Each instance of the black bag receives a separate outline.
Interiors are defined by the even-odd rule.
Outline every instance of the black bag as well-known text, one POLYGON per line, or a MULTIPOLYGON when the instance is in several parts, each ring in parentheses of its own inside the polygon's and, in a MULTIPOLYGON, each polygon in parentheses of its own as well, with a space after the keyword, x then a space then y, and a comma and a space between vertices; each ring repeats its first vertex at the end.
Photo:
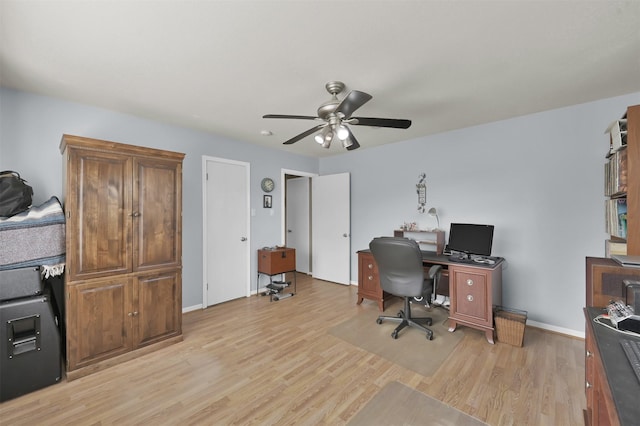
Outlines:
POLYGON ((24 211, 28 209, 32 204, 32 199, 33 191, 31 186, 27 185, 25 180, 20 177, 19 173, 12 171, 2 171, 0 174, 0 217, 9 217, 24 211))

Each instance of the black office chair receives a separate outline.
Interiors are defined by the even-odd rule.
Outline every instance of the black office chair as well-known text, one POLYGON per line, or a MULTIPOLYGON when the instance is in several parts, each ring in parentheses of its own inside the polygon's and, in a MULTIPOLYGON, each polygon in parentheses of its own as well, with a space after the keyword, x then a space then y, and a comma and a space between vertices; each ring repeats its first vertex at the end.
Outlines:
POLYGON ((380 325, 384 319, 400 323, 390 336, 397 340, 399 331, 408 326, 417 328, 425 332, 428 340, 433 340, 433 332, 426 326, 432 324, 432 318, 426 317, 420 318, 412 317, 410 302, 414 297, 421 297, 426 298, 430 301, 433 293, 434 279, 439 273, 441 267, 433 269, 434 273, 425 279, 421 252, 417 242, 406 238, 390 237, 379 237, 372 240, 369 245, 371 251, 377 264, 381 286, 384 291, 393 295, 404 297, 404 309, 400 311, 396 317, 386 316, 379 316, 376 321, 380 325))
POLYGON ((425 307, 429 308, 433 306, 441 307, 448 310, 447 306, 436 303, 437 295, 438 283, 441 276, 442 266, 440 265, 434 265, 430 267, 430 268, 425 279, 432 281, 431 290, 430 292, 428 287, 422 297, 413 297, 414 301, 425 305, 425 307))

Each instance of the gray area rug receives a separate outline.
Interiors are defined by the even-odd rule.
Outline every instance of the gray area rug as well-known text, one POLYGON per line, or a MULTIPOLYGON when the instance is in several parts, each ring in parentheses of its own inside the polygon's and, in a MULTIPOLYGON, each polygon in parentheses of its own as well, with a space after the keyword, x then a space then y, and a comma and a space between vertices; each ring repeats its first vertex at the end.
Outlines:
POLYGON ((347 423, 351 426, 372 426, 376 425, 393 426, 486 426, 487 424, 458 410, 420 392, 410 388, 398 382, 390 382, 382 388, 374 398, 370 401, 347 423))
MULTIPOLYGON (((458 329, 453 333, 449 332, 447 323, 448 311, 441 308, 433 308, 429 311, 423 306, 412 304, 412 312, 414 316, 433 317, 433 323, 430 327, 434 334, 433 340, 427 340, 425 333, 417 329, 407 327, 399 333, 398 339, 393 339, 390 335, 398 324, 390 321, 377 324, 376 320, 380 312, 373 309, 364 310, 354 317, 337 325, 329 330, 330 334, 424 376, 432 376, 439 367, 451 353, 464 336, 463 331, 458 329)), ((388 303, 383 314, 389 316, 395 316, 402 307, 403 303, 401 298, 394 298, 388 303)))

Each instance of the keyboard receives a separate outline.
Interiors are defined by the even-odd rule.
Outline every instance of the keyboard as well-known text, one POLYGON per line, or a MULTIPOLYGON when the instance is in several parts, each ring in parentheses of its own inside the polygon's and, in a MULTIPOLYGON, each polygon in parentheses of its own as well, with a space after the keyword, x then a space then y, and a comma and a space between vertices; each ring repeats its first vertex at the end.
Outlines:
POLYGON ((638 380, 640 383, 640 341, 631 340, 627 339, 621 339, 620 341, 621 345, 638 380))

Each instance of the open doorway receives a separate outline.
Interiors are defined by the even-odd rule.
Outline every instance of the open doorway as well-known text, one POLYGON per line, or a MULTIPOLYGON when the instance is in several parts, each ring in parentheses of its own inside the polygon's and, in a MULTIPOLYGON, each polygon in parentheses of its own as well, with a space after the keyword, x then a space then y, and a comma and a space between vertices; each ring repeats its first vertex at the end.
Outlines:
POLYGON ((282 239, 283 244, 296 250, 296 270, 301 273, 312 274, 312 239, 311 226, 312 222, 311 187, 312 178, 317 175, 309 173, 283 169, 281 177, 282 203, 282 228, 283 232, 282 239))
POLYGON ((281 173, 282 209, 281 227, 283 244, 296 250, 296 266, 298 271, 310 274, 315 278, 346 285, 350 285, 350 177, 348 173, 319 176, 315 174, 283 169, 281 173), (289 192, 287 188, 293 190, 294 186, 307 192, 303 199, 294 202, 294 194, 289 192), (294 222, 292 215, 294 208, 301 212, 294 222), (300 242, 293 238, 294 234, 302 238, 300 242), (309 266, 298 264, 299 258, 309 266), (301 210, 301 204, 309 207, 301 210))

